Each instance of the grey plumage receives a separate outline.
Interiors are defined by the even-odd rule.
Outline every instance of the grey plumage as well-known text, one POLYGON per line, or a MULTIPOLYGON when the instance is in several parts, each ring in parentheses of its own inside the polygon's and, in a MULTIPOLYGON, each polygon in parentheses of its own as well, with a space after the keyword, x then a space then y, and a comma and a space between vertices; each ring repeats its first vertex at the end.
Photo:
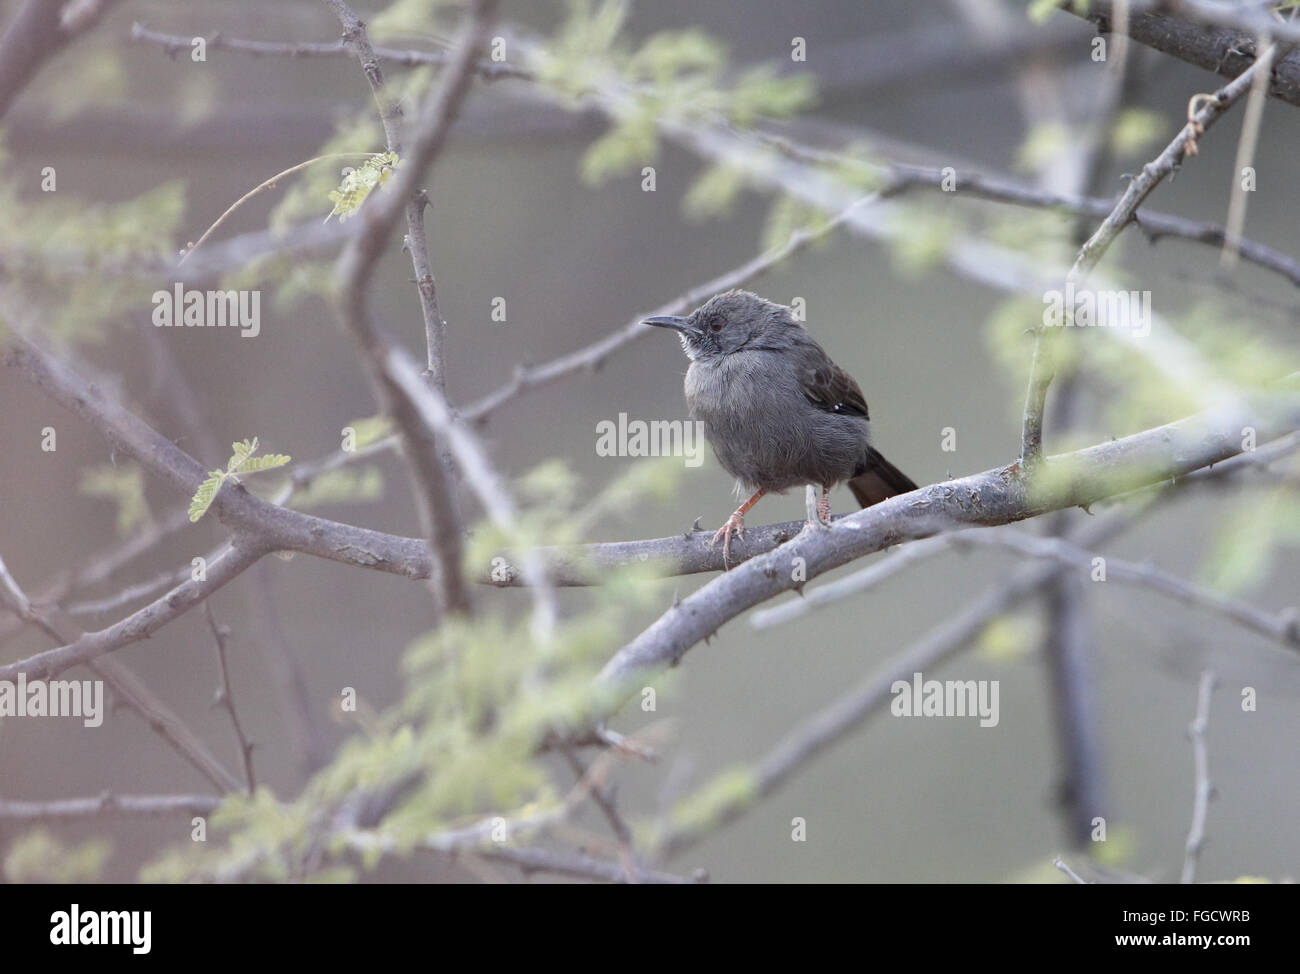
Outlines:
POLYGON ((647 319, 647 323, 676 329, 691 363, 685 379, 685 393, 692 419, 700 420, 722 466, 738 480, 738 491, 782 491, 809 483, 827 488, 846 480, 863 507, 917 486, 869 445, 869 411, 858 384, 828 357, 788 309, 740 289, 716 295, 686 318, 666 317, 647 319))

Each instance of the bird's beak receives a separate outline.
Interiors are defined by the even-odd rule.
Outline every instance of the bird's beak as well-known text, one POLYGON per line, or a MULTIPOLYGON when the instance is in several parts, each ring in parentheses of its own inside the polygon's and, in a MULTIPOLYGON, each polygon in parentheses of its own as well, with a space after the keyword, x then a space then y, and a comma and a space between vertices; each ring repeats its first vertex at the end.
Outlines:
POLYGON ((654 316, 642 320, 644 324, 674 329, 686 334, 694 331, 687 318, 676 316, 666 315, 664 316, 654 316))

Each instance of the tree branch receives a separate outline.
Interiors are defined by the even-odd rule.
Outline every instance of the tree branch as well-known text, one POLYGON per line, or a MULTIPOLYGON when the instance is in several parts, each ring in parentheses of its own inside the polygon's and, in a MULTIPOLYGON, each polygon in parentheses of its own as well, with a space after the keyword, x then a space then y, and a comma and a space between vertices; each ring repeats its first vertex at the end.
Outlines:
MULTIPOLYGON (((709 825, 671 827, 655 836, 655 847, 665 859, 684 851, 709 833, 737 819, 756 802, 776 792, 797 773, 805 769, 818 755, 852 732, 890 702, 892 685, 898 680, 910 680, 916 671, 929 672, 969 645, 992 620, 1013 608, 1062 574, 1059 566, 1035 566, 1018 571, 1004 584, 995 585, 948 620, 940 624, 869 676, 860 686, 831 703, 788 734, 754 766, 750 786, 721 808, 709 825)), ((1097 545, 1127 525, 1126 517, 1111 517, 1081 533, 1084 543, 1097 545)))
MULTIPOLYGON (((1294 608, 1274 614, 1243 601, 1200 586, 1148 563, 1139 564, 1104 555, 1106 578, 1131 581, 1183 604, 1220 615, 1249 630, 1274 641, 1287 648, 1300 650, 1300 625, 1294 608)), ((1031 557, 1049 559, 1088 572, 1096 553, 1060 538, 1036 537, 1023 533, 1000 531, 967 531, 953 536, 954 543, 1000 548, 1031 557)))
POLYGON ((24 801, 0 799, 0 820, 35 821, 61 821, 117 815, 139 815, 152 816, 174 814, 193 816, 205 816, 211 814, 220 804, 221 799, 204 795, 120 795, 106 792, 95 797, 61 799, 48 801, 24 801))
MULTIPOLYGON (((138 713, 147 725, 194 767, 220 792, 238 788, 238 781, 207 747, 200 737, 173 711, 162 702, 126 664, 118 660, 102 657, 88 661, 90 669, 105 682, 121 702, 138 713)), ((35 608, 0 558, 0 603, 7 603, 23 622, 37 626, 56 646, 76 642, 85 633, 62 612, 35 608)))
POLYGON ((150 636, 163 626, 199 603, 237 576, 269 551, 265 546, 248 539, 242 546, 231 547, 226 554, 209 565, 203 581, 189 580, 162 597, 106 629, 85 633, 64 646, 35 654, 25 659, 0 667, 0 680, 15 681, 21 672, 28 680, 49 679, 75 665, 88 662, 150 636))
MULTIPOLYGON (((220 33, 205 36, 207 50, 224 50, 247 55, 298 58, 347 56, 350 52, 347 40, 322 43, 300 42, 278 42, 233 38, 220 33)), ((451 60, 450 55, 444 51, 407 50, 381 46, 369 48, 374 59, 406 67, 417 67, 425 65, 444 66, 451 60)), ((131 40, 160 45, 169 56, 190 52, 194 38, 154 31, 137 22, 132 25, 131 40)), ((534 80, 533 72, 509 63, 480 60, 473 65, 474 75, 486 81, 505 79, 534 80)))
MULTIPOLYGON (((1194 153, 1198 136, 1227 111, 1235 101, 1249 91, 1256 69, 1266 70, 1274 49, 1270 48, 1262 60, 1248 68, 1229 84, 1208 98, 1203 107, 1194 113, 1189 110, 1189 122, 1155 159, 1143 167, 1107 217, 1082 247, 1066 279, 1067 292, 1082 285, 1122 230, 1133 221, 1138 207, 1163 179, 1173 171, 1190 151, 1194 153)), ((1041 459, 1043 424, 1046 395, 1055 373, 1053 346, 1060 329, 1041 325, 1035 331, 1035 341, 1022 424, 1021 461, 1029 466, 1041 459)), ((1072 323, 1075 310, 1072 306, 1066 309, 1068 323, 1072 323)))
MULTIPOLYGON (((368 286, 376 264, 398 219, 406 211, 409 233, 413 215, 421 227, 414 188, 443 146, 461 104, 469 92, 478 55, 486 44, 495 12, 496 0, 475 0, 460 35, 453 58, 421 110, 411 147, 383 193, 376 194, 361 211, 362 233, 349 241, 337 261, 339 314, 345 327, 357 341, 378 400, 401 433, 418 506, 434 564, 433 591, 443 613, 462 614, 470 612, 471 598, 461 575, 461 544, 459 523, 444 466, 430 428, 424 426, 408 393, 395 384, 387 371, 388 347, 371 322, 367 305, 368 286)), ((401 146, 397 105, 388 103, 379 66, 360 22, 342 0, 328 0, 345 24, 345 39, 356 48, 374 93, 390 146, 401 146)), ((416 265, 417 277, 428 270, 416 265)))
MULTIPOLYGON (((387 381, 400 390, 414 409, 423 427, 446 439, 468 483, 480 499, 489 518, 498 529, 510 537, 517 529, 517 515, 514 503, 477 437, 453 415, 446 402, 435 388, 421 381, 413 361, 401 349, 390 349, 381 365, 382 373, 387 381)), ((537 550, 525 548, 519 555, 524 577, 533 590, 533 636, 542 642, 550 639, 558 615, 552 580, 545 560, 537 550)))
POLYGON ((246 737, 235 708, 229 676, 227 656, 227 644, 230 634, 229 628, 219 625, 214 617, 209 599, 203 602, 205 619, 214 638, 218 664, 219 682, 214 701, 225 709, 229 715, 239 749, 245 776, 246 794, 252 796, 256 787, 252 759, 253 745, 246 737))
POLYGON ((94 26, 102 16, 118 0, 99 0, 86 6, 75 21, 63 22, 64 4, 51 0, 27 0, 0 38, 0 118, 6 113, 16 97, 35 76, 41 67, 78 35, 94 26))
POLYGON ((1282 393, 1252 421, 1237 405, 1208 410, 1184 420, 1047 460, 1032 476, 1018 463, 895 497, 842 519, 829 531, 806 531, 773 551, 754 558, 715 579, 667 611, 607 663, 596 682, 617 698, 665 667, 677 663, 691 647, 752 606, 859 557, 903 541, 927 536, 960 524, 1006 524, 1053 510, 1090 505, 1122 492, 1188 473, 1242 452, 1241 429, 1247 425, 1263 431, 1267 441, 1300 427, 1300 396, 1282 393), (791 571, 797 557, 802 572, 791 571))
POLYGON ((1206 740, 1210 704, 1215 682, 1215 675, 1207 669, 1202 673, 1198 689, 1196 713, 1188 728, 1188 736, 1192 743, 1195 772, 1195 788, 1192 820, 1185 845, 1185 855, 1180 883, 1187 884, 1193 883, 1200 855, 1205 843, 1205 828, 1209 801, 1213 794, 1213 787, 1209 778, 1208 765, 1208 750, 1206 740))
MULTIPOLYGON (((1139 43, 1227 78, 1235 77, 1250 66, 1256 55, 1257 38, 1262 31, 1293 42, 1300 39, 1295 27, 1269 17, 1261 6, 1258 13, 1243 8, 1215 10, 1206 5, 1186 2, 1178 4, 1175 12, 1159 9, 1157 4, 1130 1, 1131 11, 1128 36, 1139 43), (1205 23, 1183 17, 1184 13, 1211 22, 1205 23)), ((1300 50, 1291 50, 1280 57, 1273 69, 1268 95, 1300 107, 1300 50)), ((1108 33, 1116 27, 1115 0, 1064 0, 1060 5, 1062 10, 1095 23, 1100 33, 1108 33)))

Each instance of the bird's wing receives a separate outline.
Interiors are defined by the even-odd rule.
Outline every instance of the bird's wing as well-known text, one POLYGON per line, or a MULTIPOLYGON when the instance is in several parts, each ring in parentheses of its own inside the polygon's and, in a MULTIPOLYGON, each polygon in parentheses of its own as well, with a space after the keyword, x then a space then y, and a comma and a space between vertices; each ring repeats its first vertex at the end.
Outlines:
POLYGON ((867 403, 857 382, 818 348, 807 356, 800 371, 799 380, 803 395, 817 408, 833 413, 858 416, 869 420, 867 403))

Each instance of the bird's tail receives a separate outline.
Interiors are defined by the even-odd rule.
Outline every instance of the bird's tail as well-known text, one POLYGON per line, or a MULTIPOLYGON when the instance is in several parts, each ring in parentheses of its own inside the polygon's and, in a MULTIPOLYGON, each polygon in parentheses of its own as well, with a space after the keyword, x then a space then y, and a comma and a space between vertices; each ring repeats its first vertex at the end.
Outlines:
POLYGON ((868 447, 864 471, 851 479, 847 483, 854 496, 864 508, 880 502, 890 497, 916 490, 918 485, 888 461, 874 448, 868 447))

